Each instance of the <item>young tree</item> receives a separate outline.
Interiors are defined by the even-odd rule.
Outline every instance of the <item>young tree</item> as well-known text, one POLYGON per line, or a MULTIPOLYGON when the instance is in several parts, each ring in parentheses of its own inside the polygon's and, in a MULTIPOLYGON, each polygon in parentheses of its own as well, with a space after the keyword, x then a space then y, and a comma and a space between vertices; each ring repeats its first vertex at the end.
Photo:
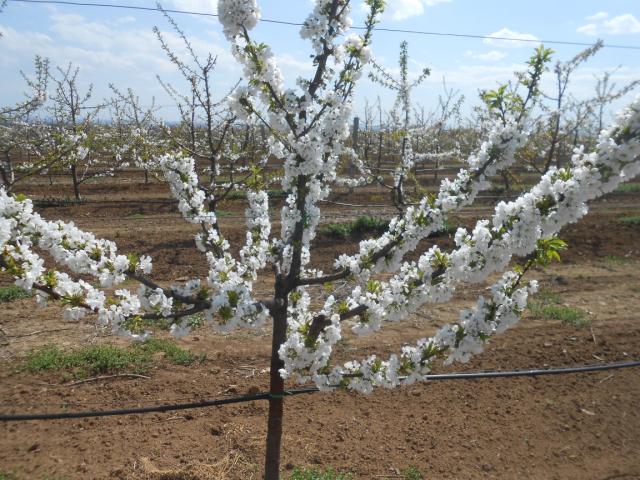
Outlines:
POLYGON ((595 89, 596 93, 592 101, 596 106, 591 113, 596 117, 597 133, 601 131, 604 125, 605 108, 613 102, 623 97, 640 85, 640 79, 632 81, 620 87, 610 79, 616 70, 604 72, 601 77, 597 78, 595 89))
POLYGON ((554 102, 549 120, 549 138, 548 145, 544 153, 544 157, 540 171, 545 174, 555 160, 556 166, 560 166, 561 162, 560 151, 562 147, 563 134, 562 121, 566 107, 566 102, 567 90, 571 76, 578 67, 592 57, 602 48, 603 44, 602 40, 598 40, 594 45, 582 51, 566 62, 557 62, 554 69, 556 84, 556 88, 555 97, 547 97, 554 102))
POLYGON ((224 95, 216 99, 213 92, 214 75, 217 59, 209 53, 204 59, 198 56, 184 32, 170 15, 158 4, 168 22, 185 47, 187 54, 187 60, 182 59, 169 45, 164 35, 157 26, 154 31, 164 51, 189 86, 189 94, 183 94, 172 85, 157 77, 161 85, 176 103, 181 117, 181 124, 176 128, 163 127, 164 131, 176 148, 194 158, 199 175, 199 186, 206 194, 210 209, 215 209, 217 204, 225 199, 233 192, 244 187, 245 182, 252 179, 254 162, 250 164, 248 156, 242 151, 247 149, 251 125, 245 124, 244 136, 234 131, 234 126, 238 126, 236 117, 230 112, 224 95), (203 169, 198 167, 202 162, 207 166, 203 169))
POLYGON ((392 192, 392 201, 398 210, 402 211, 406 203, 404 185, 406 179, 411 173, 411 169, 415 167, 416 162, 423 159, 413 151, 410 138, 411 116, 412 107, 411 100, 411 91, 425 80, 430 74, 430 68, 424 68, 413 82, 409 81, 408 63, 409 59, 408 52, 408 43, 404 40, 400 45, 399 63, 400 74, 398 79, 394 78, 385 68, 372 60, 373 71, 369 73, 369 77, 373 82, 393 91, 397 92, 394 106, 391 112, 392 127, 396 135, 401 135, 400 146, 400 158, 393 174, 393 185, 388 187, 392 192))
POLYGON ((130 88, 122 93, 114 84, 109 85, 115 96, 110 102, 112 117, 110 130, 114 138, 110 145, 113 151, 114 157, 119 161, 124 161, 143 170, 145 185, 149 183, 149 172, 155 173, 157 169, 154 159, 169 149, 167 143, 161 136, 154 117, 155 111, 155 101, 147 109, 141 106, 139 98, 130 88))
POLYGON ((56 67, 55 72, 49 70, 47 76, 54 88, 45 109, 50 117, 47 121, 35 125, 36 139, 28 145, 29 151, 36 156, 38 162, 46 165, 49 171, 68 172, 71 178, 74 196, 77 201, 81 200, 80 185, 93 178, 114 175, 116 171, 128 165, 125 161, 112 155, 111 148, 112 141, 109 129, 98 127, 96 120, 103 105, 89 105, 93 91, 93 85, 89 86, 85 92, 81 93, 78 79, 79 69, 70 63, 64 68, 56 67))
POLYGON ((37 56, 34 61, 35 69, 35 75, 32 79, 22 72, 21 73, 30 91, 25 94, 25 99, 17 104, 10 107, 0 108, 0 149, 2 153, 0 160, 0 180, 4 188, 8 191, 12 190, 17 182, 25 178, 39 173, 50 166, 45 162, 32 162, 24 160, 16 166, 14 157, 28 155, 28 145, 35 140, 34 132, 38 130, 32 127, 34 114, 46 102, 46 95, 49 63, 47 59, 37 56))
POLYGON ((413 133, 413 141, 416 150, 425 154, 425 159, 433 163, 434 178, 437 183, 442 161, 461 157, 464 140, 462 133, 462 125, 461 108, 465 97, 452 88, 447 87, 446 81, 443 76, 443 92, 438 95, 438 104, 435 110, 426 115, 424 107, 415 110, 416 123, 413 133))
POLYGON ((70 223, 47 221, 34 212, 30 201, 0 192, 0 268, 14 277, 20 286, 38 291, 38 300, 62 300, 71 319, 94 311, 102 324, 141 339, 153 325, 170 324, 174 334, 184 334, 190 328, 184 318, 200 311, 219 330, 261 325, 270 317, 272 324, 272 349, 265 479, 279 479, 285 380, 312 381, 324 391, 342 387, 366 393, 377 387, 389 388, 422 380, 439 357, 447 362, 464 361, 481 350, 485 340, 516 322, 535 283, 525 285, 522 278, 531 266, 551 260, 564 245, 554 237, 561 227, 587 213, 586 203, 640 173, 640 98, 627 108, 601 137, 594 153, 575 152, 570 169, 551 168, 532 189, 514 202, 498 204, 492 219, 479 221, 471 233, 459 228, 454 249, 447 252, 435 246, 422 253, 416 261, 403 260, 406 253, 416 250, 419 241, 442 226, 446 213, 472 202, 488 177, 513 162, 515 153, 526 138, 517 119, 507 115, 495 122, 484 144, 467 159, 468 165, 452 180, 443 181, 437 197, 424 199, 395 218, 381 237, 361 242, 357 254, 340 256, 328 274, 311 266, 311 245, 319 220, 318 202, 328 196, 348 131, 352 90, 370 56, 369 46, 375 21, 384 6, 381 0, 366 0, 369 10, 363 34, 342 37, 349 27, 349 0, 319 0, 300 32, 313 46, 314 73, 310 79, 297 79, 298 90, 285 89, 272 51, 265 45, 254 41, 250 33, 260 17, 255 0, 219 0, 218 13, 234 53, 245 68, 248 84, 237 89, 231 99, 232 108, 240 115, 253 115, 271 131, 270 152, 285 164, 282 185, 287 197, 281 212, 281 234, 272 238, 267 195, 256 173, 247 196, 247 237, 238 257, 232 256, 205 193, 199 186, 193 158, 170 154, 158 160, 185 220, 201 227, 195 242, 208 261, 208 276, 163 288, 151 279, 152 263, 150 257, 118 254, 116 245, 80 230, 70 223), (435 336, 422 339, 385 360, 375 356, 343 363, 332 363, 331 355, 346 320, 352 320, 355 334, 377 332, 386 321, 399 321, 426 302, 446 302, 460 284, 485 280, 490 273, 504 270, 514 256, 522 258, 522 266, 505 274, 491 287, 491 297, 462 312, 459 323, 442 327, 435 336), (313 290, 338 281, 348 281, 353 288, 344 296, 329 294, 319 306, 310 302, 313 290), (275 277, 273 297, 257 299, 252 288, 267 265, 275 277), (80 278, 81 274, 95 277, 104 287, 119 284, 128 277, 140 283, 137 293, 121 287, 111 296, 80 278), (46 269, 42 251, 70 273, 46 269))

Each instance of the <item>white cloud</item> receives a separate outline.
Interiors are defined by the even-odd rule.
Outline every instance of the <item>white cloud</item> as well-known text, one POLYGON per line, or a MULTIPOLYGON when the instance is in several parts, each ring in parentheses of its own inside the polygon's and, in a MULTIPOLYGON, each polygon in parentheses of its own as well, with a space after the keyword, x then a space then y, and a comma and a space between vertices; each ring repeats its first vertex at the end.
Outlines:
POLYGON ((589 23, 577 28, 576 32, 592 36, 594 36, 598 34, 598 26, 594 23, 589 23))
POLYGON ((479 89, 494 88, 498 83, 502 83, 513 78, 513 72, 522 70, 523 66, 519 64, 499 65, 468 65, 462 64, 453 69, 442 69, 434 68, 432 74, 427 83, 432 83, 441 82, 440 79, 444 77, 449 85, 459 87, 465 87, 475 89, 479 89))
POLYGON ((506 47, 515 48, 530 45, 532 41, 538 41, 537 37, 531 34, 513 31, 505 27, 488 35, 490 37, 498 37, 496 38, 488 38, 483 40, 483 43, 497 47, 506 47))
MULTIPOLYGON (((122 88, 130 87, 140 94, 143 103, 148 103, 154 95, 160 104, 172 104, 154 76, 158 75, 181 91, 185 88, 184 81, 179 75, 176 68, 168 59, 150 28, 138 27, 127 18, 110 20, 90 20, 80 15, 52 11, 48 17, 48 32, 36 32, 0 25, 5 35, 0 41, 0 70, 7 73, 7 81, 1 83, 9 88, 0 88, 0 103, 12 103, 12 98, 18 98, 24 88, 24 82, 20 79, 18 71, 23 70, 28 73, 32 70, 33 56, 39 55, 49 58, 52 64, 63 67, 71 62, 80 68, 79 80, 83 90, 92 81, 96 86, 94 98, 98 100, 111 94, 106 85, 111 82, 122 88)), ((241 71, 228 49, 220 34, 209 30, 200 32, 197 36, 188 33, 194 51, 202 58, 209 53, 218 57, 213 87, 218 97, 223 96, 241 75, 241 71)), ((188 59, 182 40, 168 27, 163 35, 168 45, 180 58, 188 59)))
POLYGON ((480 60, 489 61, 499 61, 507 56, 507 54, 503 52, 495 50, 490 51, 485 53, 471 54, 472 57, 480 60))
POLYGON ((578 33, 593 36, 601 34, 621 35, 626 34, 636 34, 640 33, 640 21, 633 14, 627 13, 612 17, 606 12, 599 12, 586 18, 590 23, 580 26, 577 30, 578 33))
POLYGON ((598 21, 603 20, 609 17, 609 13, 602 11, 597 13, 596 14, 585 17, 586 20, 591 21, 598 21))
MULTIPOLYGON (((447 3, 453 0, 388 0, 386 3, 384 16, 394 21, 401 21, 413 17, 423 15, 427 7, 432 7, 442 3, 447 3)), ((360 7, 366 11, 367 8, 363 2, 360 7)))
POLYGON ((640 33, 640 21, 636 17, 628 13, 617 16, 605 21, 604 26, 607 33, 616 34, 631 34, 640 33))

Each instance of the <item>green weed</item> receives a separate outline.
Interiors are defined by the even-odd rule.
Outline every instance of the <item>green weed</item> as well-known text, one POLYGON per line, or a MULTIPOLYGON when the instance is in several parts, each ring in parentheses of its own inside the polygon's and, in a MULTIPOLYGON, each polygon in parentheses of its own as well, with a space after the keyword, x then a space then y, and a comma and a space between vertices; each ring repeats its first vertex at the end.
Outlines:
POLYGON ((411 466, 402 471, 403 479, 406 480, 421 480, 424 478, 420 471, 415 466, 411 466))
POLYGON ((180 348, 173 341, 162 339, 151 339, 134 347, 149 355, 153 355, 160 352, 164 354, 165 358, 172 364, 177 365, 189 365, 195 362, 197 358, 197 355, 187 350, 180 348))
POLYGON ((355 238, 361 238, 368 235, 375 234, 382 234, 388 227, 388 221, 376 217, 365 215, 350 222, 342 223, 329 223, 319 230, 321 234, 334 238, 345 239, 350 237, 355 238))
POLYGON ((558 320, 568 325, 578 328, 584 327, 590 323, 585 317, 585 313, 583 310, 560 305, 542 305, 534 303, 530 307, 532 314, 537 317, 547 320, 558 320))
POLYGON ((631 261, 629 258, 621 256, 615 255, 608 255, 604 257, 605 262, 616 265, 623 265, 628 263, 631 261))
POLYGON ((64 350, 54 345, 46 345, 30 353, 23 364, 25 370, 36 373, 46 371, 63 371, 74 378, 84 378, 89 376, 113 373, 126 372, 140 374, 148 372, 154 363, 154 355, 161 352, 168 363, 176 365, 190 365, 200 358, 197 355, 181 348, 169 340, 152 339, 145 342, 124 347, 107 344, 90 346, 72 350, 64 350))
POLYGON ((554 291, 549 289, 543 288, 536 295, 536 299, 540 302, 546 305, 553 304, 560 304, 562 301, 561 297, 558 293, 554 291))
POLYGON ((288 480, 350 480, 354 477, 349 473, 338 473, 331 469, 324 471, 313 469, 303 469, 295 468, 288 480))
POLYGON ((617 193, 633 193, 640 192, 640 183, 623 183, 618 186, 615 191, 617 193))
POLYGON ((589 322, 585 317, 585 313, 582 309, 573 308, 562 305, 562 298, 558 293, 548 289, 542 289, 535 295, 535 300, 529 303, 529 309, 533 316, 546 320, 559 320, 566 324, 579 328, 586 326, 589 322))
POLYGON ((624 225, 633 226, 640 226, 640 215, 635 215, 631 216, 627 216, 619 217, 618 219, 618 223, 620 223, 624 225))
MULTIPOLYGON (((26 298, 33 296, 33 293, 27 291, 15 285, 11 285, 6 287, 0 287, 0 303, 4 303, 26 298)), ((2 480, 1 476, 0 480, 2 480)))

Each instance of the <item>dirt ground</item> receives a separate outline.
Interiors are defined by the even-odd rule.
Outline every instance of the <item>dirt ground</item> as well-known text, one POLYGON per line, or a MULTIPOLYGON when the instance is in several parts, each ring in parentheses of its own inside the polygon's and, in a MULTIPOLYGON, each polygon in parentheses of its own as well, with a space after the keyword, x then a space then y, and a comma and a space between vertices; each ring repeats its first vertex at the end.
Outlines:
MULTIPOLYGON (((407 468, 414 467, 427 479, 640 479, 640 368, 591 373, 527 378, 430 382, 391 391, 378 390, 369 396, 340 392, 299 396, 286 399, 283 463, 285 473, 300 465, 353 473, 354 479, 402 479, 407 468)), ((243 404, 170 413, 88 419, 0 424, 0 473, 14 472, 17 479, 260 479, 266 424, 266 401, 243 404)), ((570 245, 561 263, 532 273, 546 290, 554 292, 563 305, 584 310, 589 324, 580 328, 552 320, 544 320, 529 313, 515 328, 491 340, 485 352, 467 364, 438 369, 434 372, 524 369, 640 360, 640 226, 620 224, 620 216, 640 214, 640 192, 628 194, 613 194, 593 205, 592 213, 561 235, 570 245)), ((265 390, 268 384, 269 328, 219 335, 201 328, 177 343, 207 357, 203 362, 187 367, 160 364, 147 378, 123 378, 71 385, 60 382, 60 374, 29 374, 15 370, 28 351, 47 343, 68 347, 105 342, 125 344, 124 340, 108 336, 89 321, 81 324, 63 322, 58 305, 37 309, 32 298, 0 305, 0 413, 122 408, 235 395, 265 390)), ((193 229, 182 222, 163 185, 144 185, 134 177, 86 185, 86 204, 40 208, 44 217, 72 220, 81 227, 117 241, 121 250, 149 254, 154 258, 154 278, 162 283, 204 272, 204 262, 192 246, 193 229)), ((348 337, 339 346, 339 359, 361 358, 371 353, 387 355, 457 319, 459 309, 470 306, 487 285, 462 287, 451 304, 427 306, 403 322, 386 326, 379 335, 361 338, 348 337)), ((369 207, 326 205, 324 223, 345 220, 366 213, 390 215, 393 211, 370 206, 385 199, 365 194, 335 196, 334 200, 369 207)), ((353 251, 358 243, 320 236, 316 241, 317 264, 327 270, 338 252, 353 251)), ((223 205, 222 230, 235 246, 243 238, 241 201, 223 205)), ((68 186, 50 187, 45 183, 26 185, 24 192, 35 198, 68 196, 68 186)), ((457 221, 467 225, 487 211, 488 199, 458 216, 457 221)), ((12 283, 6 275, 0 275, 0 286, 12 283)), ((444 236, 436 240, 448 246, 452 240, 444 236)), ((268 279, 259 288, 268 293, 268 279)))

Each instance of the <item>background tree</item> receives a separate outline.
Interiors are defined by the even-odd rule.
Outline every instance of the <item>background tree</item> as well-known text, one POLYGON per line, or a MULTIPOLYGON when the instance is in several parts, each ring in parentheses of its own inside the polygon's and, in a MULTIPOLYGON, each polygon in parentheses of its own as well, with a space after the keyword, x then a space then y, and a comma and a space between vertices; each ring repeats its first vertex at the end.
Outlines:
POLYGON ((108 85, 115 95, 113 99, 109 102, 112 114, 111 127, 117 139, 113 143, 114 155, 143 170, 145 185, 149 183, 149 175, 150 171, 156 174, 157 168, 154 163, 154 158, 162 154, 168 147, 167 142, 160 137, 161 130, 157 125, 155 114, 156 110, 154 100, 149 107, 143 108, 138 97, 130 88, 122 93, 114 84, 108 85))
POLYGON ((34 130, 31 125, 35 122, 34 115, 46 100, 46 96, 49 65, 48 59, 36 56, 34 62, 35 75, 32 79, 22 72, 21 73, 29 90, 25 95, 26 99, 13 106, 0 109, 0 147, 2 154, 0 161, 0 179, 5 190, 10 191, 14 188, 15 184, 29 176, 37 174, 49 167, 47 162, 38 162, 32 163, 30 158, 22 158, 22 162, 16 166, 14 160, 18 157, 28 155, 28 145, 35 140, 34 130))
POLYGON ((227 107, 226 98, 230 92, 226 92, 217 99, 214 97, 213 80, 217 59, 209 53, 204 59, 200 58, 181 28, 167 12, 158 4, 166 19, 180 39, 186 50, 188 60, 183 60, 169 45, 159 28, 154 26, 154 31, 169 60, 174 64, 189 87, 188 94, 183 94, 172 85, 157 77, 165 91, 173 98, 179 110, 181 121, 178 128, 164 127, 165 133, 176 147, 195 159, 198 166, 202 161, 206 166, 204 171, 200 169, 202 182, 207 177, 207 182, 199 184, 206 193, 210 208, 215 209, 216 205, 251 178, 252 172, 246 154, 250 138, 249 131, 251 125, 246 125, 244 133, 234 131, 236 120, 227 107))
POLYGON ((392 192, 392 202, 401 211, 406 203, 404 189, 405 180, 411 173, 411 169, 415 167, 417 158, 412 148, 409 132, 411 125, 411 91, 425 80, 430 74, 430 68, 424 68, 413 82, 409 81, 408 63, 409 59, 407 42, 403 41, 400 45, 399 64, 400 70, 399 79, 395 78, 375 60, 371 62, 373 69, 369 74, 369 78, 374 82, 386 88, 397 92, 393 109, 391 110, 392 126, 394 132, 401 137, 398 143, 400 147, 400 156, 393 174, 393 185, 388 187, 392 192))

